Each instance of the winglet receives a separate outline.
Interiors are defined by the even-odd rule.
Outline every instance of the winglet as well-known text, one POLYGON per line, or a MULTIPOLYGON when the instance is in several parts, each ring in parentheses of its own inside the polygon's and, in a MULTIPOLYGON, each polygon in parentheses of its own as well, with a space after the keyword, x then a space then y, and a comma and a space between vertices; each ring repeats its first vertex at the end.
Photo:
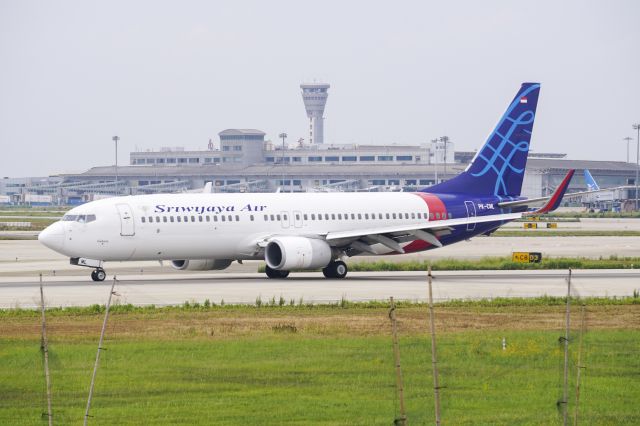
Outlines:
POLYGON ((556 189, 551 197, 544 206, 539 209, 535 211, 526 213, 526 215, 534 215, 551 212, 558 208, 564 195, 575 172, 575 169, 571 169, 567 174, 561 183, 556 189))

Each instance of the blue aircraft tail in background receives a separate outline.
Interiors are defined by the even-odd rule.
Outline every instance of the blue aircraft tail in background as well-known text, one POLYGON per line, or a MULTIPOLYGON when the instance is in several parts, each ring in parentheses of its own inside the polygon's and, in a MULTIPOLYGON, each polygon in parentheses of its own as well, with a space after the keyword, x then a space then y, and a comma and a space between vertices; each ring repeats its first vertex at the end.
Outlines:
POLYGON ((437 193, 468 194, 481 196, 514 197, 520 196, 530 143, 540 88, 540 83, 523 83, 520 89, 491 134, 483 146, 463 173, 449 180, 422 190, 422 192, 437 193))
POLYGON ((595 191, 600 189, 594 178, 593 178, 588 169, 584 169, 584 176, 585 182, 589 191, 595 191))

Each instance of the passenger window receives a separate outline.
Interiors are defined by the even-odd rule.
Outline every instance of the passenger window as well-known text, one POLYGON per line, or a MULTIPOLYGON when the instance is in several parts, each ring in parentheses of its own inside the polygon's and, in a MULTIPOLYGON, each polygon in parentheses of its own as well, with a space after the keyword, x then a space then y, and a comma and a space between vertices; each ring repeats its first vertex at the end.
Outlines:
POLYGON ((362 215, 359 213, 357 214, 358 220, 361 220, 362 219, 362 215))
POLYGON ((336 215, 335 214, 331 214, 331 219, 334 220, 336 219, 336 215))
POLYGON ((188 216, 185 215, 183 219, 184 219, 184 222, 188 222, 188 216))
POLYGON ((390 219, 390 214, 388 213, 386 213, 386 219, 390 219))
POLYGON ((171 223, 175 222, 174 221, 174 217, 172 216, 169 217, 171 223))
POLYGON ((199 222, 203 222, 203 217, 202 216, 198 216, 199 220, 199 222))
POLYGON ((159 216, 156 216, 155 221, 156 223, 160 223, 160 221, 161 221, 159 216))
POLYGON ((214 222, 218 222, 218 216, 213 216, 213 220, 214 222))
POLYGON ((176 218, 177 222, 181 222, 181 217, 180 216, 176 216, 176 218))
POLYGON ((235 218, 235 220, 239 222, 240 220, 240 219, 239 215, 236 215, 235 218))
POLYGON ((432 220, 434 219, 434 215, 431 211, 429 214, 429 219, 432 220))
POLYGON ((354 220, 355 220, 355 214, 353 213, 351 213, 351 219, 354 220))
POLYGON ((300 220, 300 216, 301 215, 297 214, 295 215, 295 219, 299 221, 300 220))
POLYGON ((233 219, 232 215, 228 215, 228 220, 229 222, 233 221, 233 219))
POLYGON ((441 212, 436 212, 435 214, 435 218, 438 219, 440 219, 441 218, 440 213, 441 212))
POLYGON ((338 214, 338 220, 341 220, 342 218, 342 214, 338 214))
POLYGON ((396 213, 393 213, 392 216, 393 219, 396 219, 396 213))
POLYGON ((411 213, 411 219, 415 219, 415 213, 411 213))
POLYGON ((272 213, 270 216, 270 220, 273 221, 275 221, 275 217, 272 213))
POLYGON ((448 212, 448 218, 451 219, 452 219, 452 213, 448 212))
POLYGON ((277 215, 276 216, 277 220, 279 221, 283 220, 281 218, 281 215, 279 214, 277 215))
POLYGON ((409 219, 409 214, 407 213, 405 213, 405 219, 409 219))
POLYGON ((223 215, 220 216, 222 222, 225 222, 226 221, 226 217, 223 215))
POLYGON ((151 217, 148 217, 148 222, 151 223, 153 222, 153 217, 149 216, 151 217))
POLYGON ((288 218, 286 214, 284 215, 283 216, 283 220, 286 221, 288 220, 288 218))
POLYGON ((323 216, 325 216, 325 220, 329 220, 329 214, 324 213, 326 214, 323 216))
POLYGON ((143 223, 147 222, 146 221, 145 217, 141 217, 141 222, 143 223))
POLYGON ((378 219, 383 219, 383 214, 381 213, 378 214, 378 219))
POLYGON ((254 221, 254 215, 250 215, 250 221, 254 221))
POLYGON ((318 220, 322 220, 322 214, 318 214, 318 220))
POLYGON ((365 215, 365 219, 367 219, 368 221, 369 217, 368 213, 365 213, 364 217, 365 215))
POLYGON ((306 220, 304 221, 308 220, 308 215, 307 214, 303 214, 303 220, 306 220))
POLYGON ((165 216, 163 216, 163 222, 166 223, 167 221, 167 217, 165 216))
POLYGON ((311 220, 315 220, 315 214, 311 214, 311 220))
POLYGON ((191 221, 194 222, 195 222, 195 216, 191 216, 191 221))
POLYGON ((265 214, 264 217, 264 221, 268 221, 269 219, 268 220, 268 215, 265 214))
POLYGON ((210 217, 208 214, 206 217, 206 222, 210 222, 210 217))

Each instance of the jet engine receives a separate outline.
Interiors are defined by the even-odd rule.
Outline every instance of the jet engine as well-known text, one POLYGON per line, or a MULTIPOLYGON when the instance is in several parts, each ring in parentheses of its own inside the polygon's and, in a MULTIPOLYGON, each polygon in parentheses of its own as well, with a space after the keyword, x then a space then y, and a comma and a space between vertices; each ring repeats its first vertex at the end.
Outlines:
POLYGON ((271 239, 265 249, 265 260, 268 266, 274 270, 313 269, 327 266, 332 259, 332 250, 328 243, 324 240, 293 236, 285 236, 271 239))
POLYGON ((181 270, 197 271, 218 270, 222 270, 228 267, 233 261, 229 259, 204 259, 202 260, 198 259, 196 260, 172 260, 171 265, 174 269, 181 270))

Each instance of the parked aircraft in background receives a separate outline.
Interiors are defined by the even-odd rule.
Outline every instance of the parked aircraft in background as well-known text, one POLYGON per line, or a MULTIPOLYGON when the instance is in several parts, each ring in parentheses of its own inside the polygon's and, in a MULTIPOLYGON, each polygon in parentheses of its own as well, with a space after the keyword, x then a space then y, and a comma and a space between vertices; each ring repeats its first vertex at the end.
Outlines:
POLYGON ((39 235, 39 240, 48 247, 71 258, 71 264, 93 268, 92 279, 99 282, 105 279, 104 262, 136 260, 171 260, 172 267, 182 270, 223 270, 235 260, 265 259, 268 278, 285 278, 291 270, 322 268, 327 278, 344 278, 348 272, 344 259, 358 255, 385 255, 417 252, 455 243, 482 234, 489 234, 507 222, 522 217, 534 201, 549 200, 537 213, 550 211, 558 207, 572 175, 572 170, 551 197, 529 200, 520 197, 540 87, 538 83, 524 83, 491 134, 463 173, 449 180, 417 192, 369 193, 247 193, 227 194, 197 193, 142 195, 113 198, 91 202, 70 210, 61 221, 51 225, 39 235))

